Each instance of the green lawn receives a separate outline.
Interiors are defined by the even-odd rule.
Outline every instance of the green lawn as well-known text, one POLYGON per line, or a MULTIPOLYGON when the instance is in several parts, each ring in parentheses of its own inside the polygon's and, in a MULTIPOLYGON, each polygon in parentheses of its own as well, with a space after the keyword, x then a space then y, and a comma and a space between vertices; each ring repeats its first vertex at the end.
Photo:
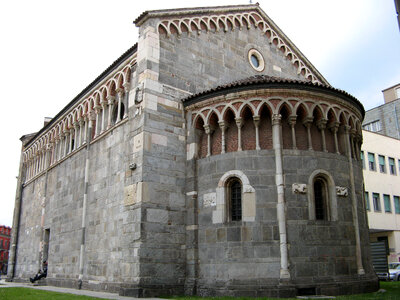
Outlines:
MULTIPOLYGON (((101 299, 85 296, 80 296, 69 294, 45 291, 36 289, 15 287, 11 288, 0 288, 0 300, 42 300, 46 299, 63 300, 85 300, 101 299)), ((335 299, 342 300, 385 300, 400 300, 400 282, 381 282, 381 289, 385 289, 386 293, 373 293, 356 295, 346 296, 339 296, 335 299)), ((275 299, 277 298, 248 298, 240 297, 242 298, 222 297, 212 298, 190 297, 172 297, 170 298, 181 300, 187 299, 190 300, 258 300, 256 299, 262 300, 275 299)), ((295 299, 294 297, 289 299, 295 299)))
POLYGON ((62 293, 47 291, 37 289, 16 287, 11 287, 7 288, 0 288, 0 299, 3 300, 42 300, 46 299, 55 300, 89 300, 99 299, 104 300, 104 299, 85 296, 81 296, 77 295, 62 293))

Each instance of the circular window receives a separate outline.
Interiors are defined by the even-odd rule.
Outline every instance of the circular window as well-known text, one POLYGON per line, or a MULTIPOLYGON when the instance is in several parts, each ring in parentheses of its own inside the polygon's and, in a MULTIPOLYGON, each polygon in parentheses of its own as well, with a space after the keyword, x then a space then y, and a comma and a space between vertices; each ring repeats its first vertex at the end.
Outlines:
POLYGON ((260 52, 255 49, 251 49, 248 53, 248 57, 250 64, 255 70, 260 72, 264 70, 265 65, 263 57, 260 52))

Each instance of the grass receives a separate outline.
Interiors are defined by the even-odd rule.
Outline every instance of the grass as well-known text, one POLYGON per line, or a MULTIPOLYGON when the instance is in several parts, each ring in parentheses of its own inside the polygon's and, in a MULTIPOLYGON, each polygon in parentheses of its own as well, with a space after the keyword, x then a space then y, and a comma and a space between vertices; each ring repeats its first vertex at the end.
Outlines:
POLYGON ((0 288, 0 299, 3 300, 52 300, 92 300, 99 299, 103 300, 105 299, 70 294, 47 291, 37 289, 17 287, 8 287, 6 288, 0 288))
MULTIPOLYGON (((37 289, 16 287, 12 287, 8 288, 0 288, 0 300, 42 300, 46 299, 55 300, 88 300, 101 299, 99 298, 62 293, 46 291, 37 289)), ((381 288, 387 291, 384 293, 377 293, 379 292, 364 294, 335 297, 339 300, 400 300, 400 282, 381 282, 381 288)), ((225 297, 206 298, 198 297, 185 297, 173 297, 173 299, 184 300, 184 299, 191 300, 263 300, 267 300, 278 299, 276 298, 251 298, 239 297, 241 298, 225 297)), ((288 299, 296 299, 294 298, 285 298, 288 299)))

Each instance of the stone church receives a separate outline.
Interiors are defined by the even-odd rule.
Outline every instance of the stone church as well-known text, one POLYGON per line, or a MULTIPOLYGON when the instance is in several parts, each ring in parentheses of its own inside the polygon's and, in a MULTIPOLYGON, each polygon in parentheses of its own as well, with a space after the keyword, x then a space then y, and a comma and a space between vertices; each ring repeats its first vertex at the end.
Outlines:
POLYGON ((36 133, 23 136, 9 265, 8 280, 27 281, 38 269, 44 260, 48 260, 48 275, 45 281, 49 285, 108 291, 141 297, 161 295, 242 296, 268 296, 283 297, 313 294, 337 295, 375 291, 379 285, 371 263, 363 190, 362 167, 360 159, 361 131, 364 108, 356 98, 331 86, 311 63, 257 4, 248 5, 145 11, 134 22, 139 28, 138 42, 124 53, 36 133))

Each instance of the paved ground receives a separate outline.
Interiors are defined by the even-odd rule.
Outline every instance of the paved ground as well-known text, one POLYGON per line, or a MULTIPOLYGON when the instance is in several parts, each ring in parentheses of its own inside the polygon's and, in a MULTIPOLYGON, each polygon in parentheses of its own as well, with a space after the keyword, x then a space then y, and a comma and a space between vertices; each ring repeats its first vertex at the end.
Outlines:
MULTIPOLYGON (((107 299, 114 299, 123 300, 136 299, 140 299, 138 298, 130 297, 119 296, 118 294, 102 292, 98 292, 86 290, 80 290, 76 289, 64 288, 49 286, 37 286, 32 284, 26 283, 20 283, 6 282, 3 278, 0 282, 0 288, 15 287, 24 287, 37 289, 56 292, 73 294, 78 295, 82 295, 100 298, 107 299)), ((159 298, 139 298, 141 299, 147 299, 152 300, 161 299, 159 298)))

